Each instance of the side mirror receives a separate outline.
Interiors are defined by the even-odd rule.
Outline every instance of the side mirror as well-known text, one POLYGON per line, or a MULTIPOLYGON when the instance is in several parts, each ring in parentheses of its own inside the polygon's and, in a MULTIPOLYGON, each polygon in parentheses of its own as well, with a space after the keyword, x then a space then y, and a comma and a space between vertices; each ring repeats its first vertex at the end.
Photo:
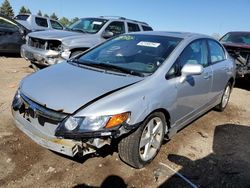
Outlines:
POLYGON ((194 64, 189 63, 185 64, 181 70, 181 74, 180 83, 184 83, 182 82, 186 81, 187 76, 194 75, 198 75, 202 74, 204 70, 202 65, 198 64, 194 64))
POLYGON ((114 36, 114 33, 110 31, 104 31, 102 35, 102 37, 106 39, 110 38, 114 36))

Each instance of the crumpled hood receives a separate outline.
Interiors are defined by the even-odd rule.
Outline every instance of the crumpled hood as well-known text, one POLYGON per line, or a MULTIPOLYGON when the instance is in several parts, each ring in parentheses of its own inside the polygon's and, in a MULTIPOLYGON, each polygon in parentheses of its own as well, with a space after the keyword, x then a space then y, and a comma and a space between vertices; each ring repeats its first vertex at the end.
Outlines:
POLYGON ((134 83, 139 81, 143 79, 142 77, 130 76, 116 75, 78 67, 64 62, 65 63, 58 64, 39 71, 25 78, 22 82, 21 87, 21 91, 25 96, 38 103, 50 109, 58 111, 62 111, 66 113, 72 113, 74 112, 84 105, 100 96, 112 91, 116 90, 120 88, 134 83))
POLYGON ((33 32, 28 35, 35 38, 46 39, 51 39, 62 40, 62 39, 67 37, 76 36, 80 35, 80 36, 84 35, 84 33, 68 31, 64 30, 46 30, 48 31, 43 31, 33 32))
POLYGON ((230 47, 241 48, 250 49, 250 45, 238 43, 223 42, 221 43, 226 47, 230 47))
POLYGON ((46 31, 33 32, 28 35, 31 37, 48 40, 57 40, 61 41, 64 45, 70 47, 70 48, 77 47, 85 47, 89 48, 102 42, 106 40, 104 39, 103 39, 99 36, 100 35, 77 32, 62 30, 48 30, 46 31))

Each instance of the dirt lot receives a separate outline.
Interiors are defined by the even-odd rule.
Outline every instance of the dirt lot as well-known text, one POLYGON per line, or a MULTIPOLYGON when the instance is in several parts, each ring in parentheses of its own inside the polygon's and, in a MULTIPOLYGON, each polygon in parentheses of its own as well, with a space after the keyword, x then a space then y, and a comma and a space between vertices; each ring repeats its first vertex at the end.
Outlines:
POLYGON ((106 151, 102 156, 71 159, 57 154, 41 147, 32 141, 16 128, 13 122, 10 110, 11 101, 21 79, 32 72, 26 61, 20 58, 8 58, 0 57, 0 157, 0 187, 114 187, 189 187, 190 185, 177 175, 183 175, 192 183, 197 186, 206 187, 250 187, 250 115, 250 81, 238 83, 232 94, 229 106, 223 113, 212 111, 208 113, 181 131, 172 139, 163 145, 158 156, 150 165, 143 169, 139 170, 134 169, 121 162, 116 152, 106 151))

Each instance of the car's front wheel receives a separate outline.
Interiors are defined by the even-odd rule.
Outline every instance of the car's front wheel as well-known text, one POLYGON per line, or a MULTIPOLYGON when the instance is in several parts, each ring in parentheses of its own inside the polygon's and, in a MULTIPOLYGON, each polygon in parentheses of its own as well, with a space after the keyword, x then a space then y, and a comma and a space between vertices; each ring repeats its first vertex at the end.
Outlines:
POLYGON ((148 116, 148 117, 136 131, 126 137, 122 139, 118 145, 118 150, 120 158, 126 163, 136 168, 141 168, 145 166, 147 164, 152 161, 157 154, 160 148, 165 134, 166 124, 165 115, 160 112, 155 112, 148 116))

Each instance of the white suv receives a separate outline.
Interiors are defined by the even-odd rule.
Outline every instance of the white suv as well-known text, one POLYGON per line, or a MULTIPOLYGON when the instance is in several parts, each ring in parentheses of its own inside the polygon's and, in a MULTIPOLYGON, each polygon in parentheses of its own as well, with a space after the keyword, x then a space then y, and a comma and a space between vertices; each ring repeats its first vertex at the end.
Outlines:
POLYGON ((58 21, 45 17, 29 14, 19 14, 14 18, 17 22, 21 24, 27 28, 32 31, 38 31, 52 29, 63 30, 64 28, 58 21))
POLYGON ((153 30, 147 23, 124 18, 125 17, 105 17, 101 16, 96 18, 84 18, 80 19, 76 22, 71 25, 66 29, 62 31, 57 31, 53 30, 49 31, 34 32, 29 34, 27 38, 27 43, 21 47, 21 56, 30 61, 32 65, 35 69, 40 68, 54 64, 59 63, 76 55, 83 52, 92 47, 103 42, 109 38, 125 33, 131 32, 144 31, 148 31, 153 30))

